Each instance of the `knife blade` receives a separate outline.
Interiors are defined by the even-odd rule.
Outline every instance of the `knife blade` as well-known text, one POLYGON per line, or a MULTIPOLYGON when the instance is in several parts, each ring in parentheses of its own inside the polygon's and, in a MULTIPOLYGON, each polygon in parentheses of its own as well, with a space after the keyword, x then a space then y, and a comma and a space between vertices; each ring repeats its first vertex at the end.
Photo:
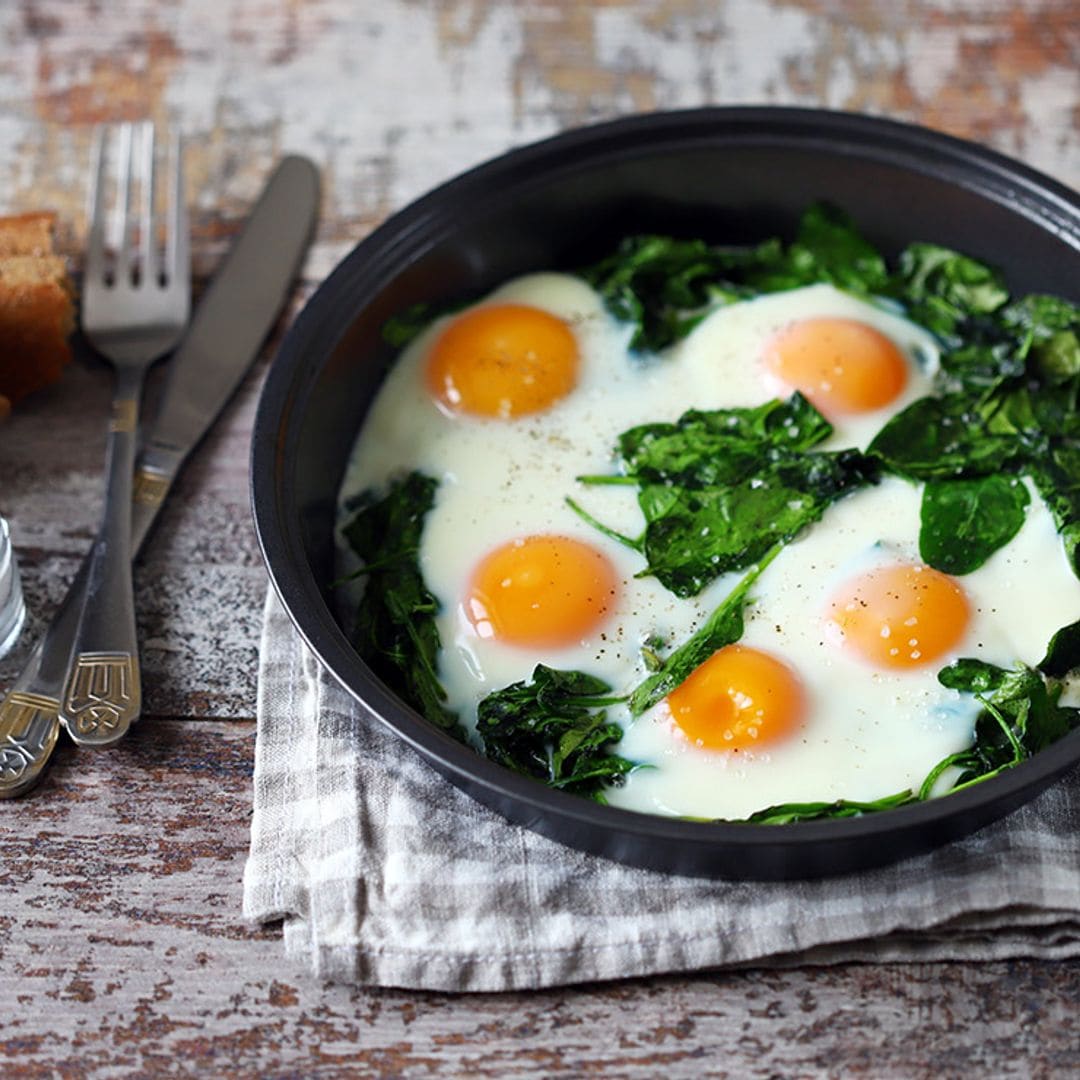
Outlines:
MULTIPOLYGON (((217 418, 250 366, 283 305, 314 230, 320 192, 317 168, 306 158, 291 156, 284 158, 273 173, 197 309, 184 340, 172 358, 160 406, 136 466, 132 511, 132 550, 138 553, 181 466, 217 418)), ((57 742, 60 727, 59 702, 86 578, 85 560, 46 633, 0 704, 0 799, 22 795, 37 783, 57 742)))

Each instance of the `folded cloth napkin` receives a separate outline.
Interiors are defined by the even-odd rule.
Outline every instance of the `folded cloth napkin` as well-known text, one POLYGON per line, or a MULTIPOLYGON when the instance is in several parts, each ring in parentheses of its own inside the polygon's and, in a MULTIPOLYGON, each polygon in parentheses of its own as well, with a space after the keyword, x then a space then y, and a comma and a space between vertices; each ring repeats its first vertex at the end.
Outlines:
POLYGON ((267 602, 261 651, 252 842, 244 880, 244 914, 259 923, 283 918, 286 951, 307 956, 318 976, 366 984, 457 991, 499 991, 731 965, 1080 956, 1080 773, 1075 772, 1013 815, 961 842, 884 869, 820 881, 770 884, 689 879, 627 867, 570 849, 508 822, 460 792, 346 694, 311 656, 272 593, 267 602))

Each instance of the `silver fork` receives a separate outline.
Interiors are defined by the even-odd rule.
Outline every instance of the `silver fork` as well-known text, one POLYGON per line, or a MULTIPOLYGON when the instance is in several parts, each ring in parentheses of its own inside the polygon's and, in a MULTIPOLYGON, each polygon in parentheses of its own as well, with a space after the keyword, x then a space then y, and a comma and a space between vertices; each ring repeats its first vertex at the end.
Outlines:
POLYGON ((114 364, 116 375, 106 462, 105 510, 91 554, 86 588, 61 700, 60 717, 74 742, 82 746, 103 747, 118 741, 141 712, 141 689, 131 570, 131 502, 139 408, 145 375, 152 363, 176 345, 188 320, 190 308, 190 264, 187 217, 183 196, 181 149, 175 138, 169 146, 167 206, 162 214, 155 196, 155 141, 152 123, 98 129, 95 139, 87 254, 82 297, 82 329, 93 347, 114 364), (159 222, 164 224, 164 251, 157 244, 159 222), (132 214, 132 203, 138 201, 138 213, 132 214))

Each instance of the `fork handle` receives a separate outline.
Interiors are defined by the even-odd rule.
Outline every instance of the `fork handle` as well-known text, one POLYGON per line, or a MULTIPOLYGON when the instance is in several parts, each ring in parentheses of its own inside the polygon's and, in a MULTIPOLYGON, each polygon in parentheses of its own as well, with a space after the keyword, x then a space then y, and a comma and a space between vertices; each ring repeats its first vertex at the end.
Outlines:
POLYGON ((91 551, 85 592, 68 664, 67 679, 61 699, 60 718, 75 744, 87 747, 105 747, 120 740, 141 712, 141 683, 135 622, 131 559, 131 503, 139 404, 143 379, 141 370, 119 367, 107 449, 105 507, 102 525, 91 551))

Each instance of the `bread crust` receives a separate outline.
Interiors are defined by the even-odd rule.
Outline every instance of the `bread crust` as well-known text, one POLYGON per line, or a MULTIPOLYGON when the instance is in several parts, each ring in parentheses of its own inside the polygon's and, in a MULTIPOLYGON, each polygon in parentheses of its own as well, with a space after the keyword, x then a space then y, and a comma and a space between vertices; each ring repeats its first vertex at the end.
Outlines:
POLYGON ((25 396, 56 381, 72 357, 68 340, 74 321, 71 285, 64 259, 54 252, 52 239, 57 217, 51 212, 32 212, 0 218, 0 418, 25 396))

